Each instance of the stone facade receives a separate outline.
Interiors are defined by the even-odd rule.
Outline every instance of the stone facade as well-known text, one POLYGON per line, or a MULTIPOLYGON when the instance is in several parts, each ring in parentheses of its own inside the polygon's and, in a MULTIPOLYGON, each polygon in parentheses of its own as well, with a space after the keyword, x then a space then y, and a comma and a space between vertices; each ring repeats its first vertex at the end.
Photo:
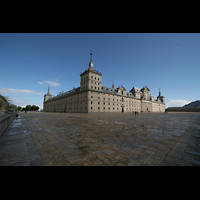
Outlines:
POLYGON ((43 110, 46 112, 81 112, 85 113, 94 112, 165 112, 165 98, 161 95, 160 90, 156 101, 149 91, 149 88, 146 86, 141 89, 134 87, 128 93, 122 85, 115 89, 114 82, 112 87, 102 86, 102 82, 101 78, 102 74, 93 68, 92 55, 90 53, 90 59, 89 68, 80 74, 80 87, 74 88, 69 91, 60 93, 54 97, 50 94, 48 88, 48 93, 44 95, 44 103, 43 110))

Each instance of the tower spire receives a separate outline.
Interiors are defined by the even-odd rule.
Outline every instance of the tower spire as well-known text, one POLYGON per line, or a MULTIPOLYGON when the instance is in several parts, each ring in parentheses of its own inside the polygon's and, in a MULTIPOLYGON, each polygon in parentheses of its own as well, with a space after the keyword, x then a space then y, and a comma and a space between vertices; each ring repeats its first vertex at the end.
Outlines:
POLYGON ((90 58, 89 69, 93 69, 92 54, 92 50, 91 49, 90 58))
POLYGON ((112 88, 115 88, 114 83, 114 82, 113 80, 112 88))
POLYGON ((92 51, 91 49, 90 58, 90 62, 92 62, 92 51))
POLYGON ((159 96, 161 96, 160 87, 159 89, 159 96))
POLYGON ((48 95, 49 93, 50 86, 48 84, 48 95))

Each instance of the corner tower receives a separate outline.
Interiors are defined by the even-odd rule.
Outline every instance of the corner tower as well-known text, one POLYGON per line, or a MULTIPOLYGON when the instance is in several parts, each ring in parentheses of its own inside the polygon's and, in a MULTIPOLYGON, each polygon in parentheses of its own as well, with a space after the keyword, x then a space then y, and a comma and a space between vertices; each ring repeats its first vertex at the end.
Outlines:
POLYGON ((52 98, 52 96, 49 91, 49 87, 48 85, 48 90, 47 94, 44 95, 44 104, 48 99, 52 98))
POLYGON ((160 88, 159 91, 159 95, 157 97, 157 101, 165 104, 165 100, 164 96, 161 95, 160 88))
POLYGON ((92 52, 91 50, 90 57, 89 68, 82 73, 80 75, 80 91, 94 90, 95 91, 101 91, 101 78, 102 74, 93 68, 92 56, 92 52))

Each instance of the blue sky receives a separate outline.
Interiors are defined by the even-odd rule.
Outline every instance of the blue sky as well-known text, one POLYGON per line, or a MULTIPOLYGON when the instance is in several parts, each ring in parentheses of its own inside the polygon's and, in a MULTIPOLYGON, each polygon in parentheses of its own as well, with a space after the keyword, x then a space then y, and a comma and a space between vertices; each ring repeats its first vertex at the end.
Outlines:
POLYGON ((43 104, 44 94, 47 93, 48 85, 50 85, 50 92, 53 96, 60 92, 70 90, 74 87, 79 87, 80 83, 80 74, 89 67, 90 55, 90 50, 92 48, 94 69, 102 73, 102 85, 111 87, 114 80, 115 87, 123 85, 128 92, 135 86, 141 88, 146 85, 150 89, 150 93, 156 98, 160 88, 162 96, 165 96, 166 106, 182 106, 192 101, 199 100, 200 96, 199 78, 200 74, 200 33, 0 33, 0 67, 1 71, 0 86, 0 95, 8 96, 16 106, 36 105, 43 109, 43 104))

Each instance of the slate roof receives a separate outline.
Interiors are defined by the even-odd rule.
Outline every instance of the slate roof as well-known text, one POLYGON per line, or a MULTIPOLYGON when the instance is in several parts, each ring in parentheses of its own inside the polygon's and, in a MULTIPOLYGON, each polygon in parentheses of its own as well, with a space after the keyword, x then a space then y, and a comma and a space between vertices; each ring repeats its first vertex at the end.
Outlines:
MULTIPOLYGON (((118 95, 117 90, 117 89, 111 87, 103 86, 102 87, 102 92, 113 94, 114 94, 118 95)), ((127 95, 129 97, 136 97, 130 92, 128 92, 124 91, 124 95, 127 95)))
POLYGON ((49 101, 47 102, 58 99, 62 97, 68 96, 79 92, 80 91, 80 87, 76 87, 78 88, 73 88, 73 89, 66 92, 62 93, 47 100, 46 102, 49 101))

